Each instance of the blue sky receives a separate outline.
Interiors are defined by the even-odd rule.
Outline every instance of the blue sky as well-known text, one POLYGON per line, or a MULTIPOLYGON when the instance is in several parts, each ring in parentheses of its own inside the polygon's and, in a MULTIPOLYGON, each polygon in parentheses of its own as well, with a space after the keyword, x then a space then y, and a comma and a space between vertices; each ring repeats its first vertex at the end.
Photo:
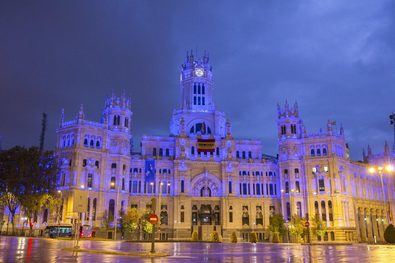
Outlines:
POLYGON ((67 120, 73 118, 82 102, 88 119, 99 120, 105 97, 113 90, 120 93, 123 88, 133 97, 133 132, 136 146, 142 134, 169 135, 169 123, 172 109, 178 105, 180 98, 178 75, 187 50, 209 51, 215 74, 215 99, 217 108, 225 112, 232 123, 235 137, 262 139, 265 153, 277 154, 276 121, 276 102, 298 101, 301 115, 310 133, 325 127, 328 118, 343 124, 353 157, 359 159, 362 147, 371 144, 375 152, 382 151, 385 139, 392 143, 393 138, 388 116, 395 108, 395 1, 370 1, 305 1, 296 1, 0 1, 0 132, 4 149, 17 144, 29 146, 38 144, 42 111, 48 113, 47 149, 55 146, 55 130, 58 123, 61 108, 65 108, 67 120))

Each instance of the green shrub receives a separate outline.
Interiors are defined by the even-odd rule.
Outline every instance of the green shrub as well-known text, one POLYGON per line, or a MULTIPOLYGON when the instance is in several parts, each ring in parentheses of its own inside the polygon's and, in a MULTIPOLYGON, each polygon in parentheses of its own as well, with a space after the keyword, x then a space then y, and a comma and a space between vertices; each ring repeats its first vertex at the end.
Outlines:
POLYGON ((219 242, 219 236, 218 232, 214 231, 210 234, 210 241, 213 242, 219 242))
POLYGON ((256 243, 257 241, 257 234, 255 232, 251 232, 250 235, 250 242, 252 243, 256 243))
POLYGON ((198 241, 198 235, 197 231, 193 231, 191 238, 191 241, 195 242, 198 241))
POLYGON ((231 236, 230 240, 231 238, 231 243, 237 243, 237 236, 235 232, 232 232, 231 236))
POLYGON ((386 242, 393 244, 395 243, 395 228, 391 223, 390 226, 389 224, 385 230, 384 235, 384 239, 385 237, 386 242))

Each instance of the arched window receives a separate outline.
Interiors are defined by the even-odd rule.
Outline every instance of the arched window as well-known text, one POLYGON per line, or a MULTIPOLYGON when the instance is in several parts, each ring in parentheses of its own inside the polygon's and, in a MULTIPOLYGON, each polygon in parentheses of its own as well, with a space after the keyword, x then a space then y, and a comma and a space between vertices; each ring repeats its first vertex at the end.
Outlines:
POLYGON ((324 157, 325 156, 327 155, 327 150, 325 146, 322 151, 324 157))
POLYGON ((289 183, 287 180, 285 183, 285 193, 289 193, 289 183))
POLYGON ((100 148, 100 141, 98 141, 100 140, 96 141, 96 148, 100 148))
POLYGON ((321 207, 322 215, 322 219, 323 221, 327 221, 326 218, 326 208, 325 201, 321 201, 321 207))
POLYGON ((291 211, 290 204, 288 201, 286 204, 286 215, 288 222, 290 219, 291 211))
POLYGON ((90 205, 90 200, 91 200, 88 196, 87 203, 87 207, 86 220, 89 220, 90 215, 91 211, 89 210, 91 210, 90 205))
POLYGON ((316 152, 317 154, 317 156, 321 156, 321 149, 318 148, 316 152))
POLYGON ((314 205, 315 211, 315 215, 318 219, 319 217, 319 206, 318 201, 315 201, 314 205))
POLYGON ((88 188, 92 188, 93 182, 93 174, 91 173, 89 173, 87 177, 87 186, 88 188))
POLYGON ((300 193, 300 185, 299 181, 295 181, 295 189, 296 187, 295 191, 298 193, 300 193))
POLYGON ((62 173, 61 178, 60 186, 65 186, 65 181, 66 177, 65 173, 62 173))
POLYGON ((86 137, 84 140, 84 146, 88 146, 88 139, 86 137))
POLYGON ((122 189, 124 192, 125 188, 125 178, 122 178, 122 189))
POLYGON ((108 218, 110 222, 114 221, 115 211, 115 201, 114 199, 110 199, 109 203, 109 207, 108 212, 109 210, 108 217, 108 218))
POLYGON ((127 129, 129 126, 129 119, 127 118, 125 118, 124 125, 127 129))
POLYGON ((90 141, 90 147, 94 148, 92 147, 94 147, 94 142, 92 138, 90 141))
POLYGON ((116 182, 116 178, 115 177, 111 177, 110 185, 110 189, 113 190, 115 189, 116 182))
POLYGON ((331 233, 331 241, 334 241, 335 239, 335 235, 333 231, 331 233))
POLYGON ((163 149, 161 147, 159 150, 159 156, 163 156, 163 149))
POLYGON ((93 208, 92 215, 92 220, 95 221, 96 219, 96 212, 97 202, 97 198, 94 198, 93 201, 93 205, 92 203, 93 208))
POLYGON ((329 212, 328 210, 329 214, 329 221, 333 221, 333 213, 332 202, 330 201, 328 201, 328 208, 329 212))
POLYGON ((195 148, 193 145, 191 148, 191 155, 194 155, 195 153, 195 148))
POLYGON ((296 204, 297 214, 299 217, 302 217, 302 206, 300 201, 299 200, 296 204))
POLYGON ((315 151, 312 147, 310 154, 311 152, 311 156, 315 156, 315 151))
POLYGON ((244 151, 242 151, 242 159, 246 159, 246 152, 244 151))
POLYGON ((117 117, 118 116, 114 115, 113 120, 113 125, 117 125, 117 117))

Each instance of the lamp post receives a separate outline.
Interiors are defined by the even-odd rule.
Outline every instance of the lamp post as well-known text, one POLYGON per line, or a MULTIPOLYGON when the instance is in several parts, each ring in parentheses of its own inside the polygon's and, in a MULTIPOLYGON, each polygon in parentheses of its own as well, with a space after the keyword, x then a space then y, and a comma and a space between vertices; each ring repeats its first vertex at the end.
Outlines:
MULTIPOLYGON (((118 182, 116 197, 115 209, 114 214, 114 240, 118 239, 117 238, 117 233, 118 217, 117 215, 118 211, 119 194, 120 190, 120 185, 118 182)), ((111 186, 114 187, 115 187, 115 182, 111 182, 111 186)))
POLYGON ((379 174, 380 178, 382 191, 384 199, 384 202, 388 204, 388 209, 387 216, 389 219, 389 223, 392 223, 391 206, 389 199, 387 201, 387 196, 385 190, 383 180, 383 171, 385 171, 389 173, 391 173, 394 171, 394 167, 390 164, 388 164, 384 166, 372 166, 368 168, 368 172, 371 174, 375 174, 376 172, 379 174))
POLYGON ((57 208, 57 221, 58 225, 57 234, 58 238, 60 234, 59 231, 60 233, 59 225, 60 227, 60 215, 58 215, 64 211, 59 210, 61 209, 59 208, 62 207, 63 203, 62 195, 62 191, 60 190, 59 190, 56 192, 60 195, 60 199, 61 201, 60 207, 57 208))

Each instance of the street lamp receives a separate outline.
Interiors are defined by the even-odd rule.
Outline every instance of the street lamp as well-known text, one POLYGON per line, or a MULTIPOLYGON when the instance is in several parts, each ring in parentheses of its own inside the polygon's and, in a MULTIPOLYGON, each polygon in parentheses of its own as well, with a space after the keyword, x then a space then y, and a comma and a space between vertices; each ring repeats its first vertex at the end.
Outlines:
POLYGON ((376 172, 379 174, 380 178, 382 191, 384 199, 384 202, 388 204, 389 214, 387 213, 390 223, 392 222, 391 209, 391 205, 389 201, 390 200, 387 200, 385 191, 384 187, 383 178, 383 173, 384 171, 390 173, 392 173, 394 170, 394 166, 391 164, 387 164, 383 166, 371 166, 368 168, 368 172, 371 174, 375 174, 376 172))
MULTIPOLYGON (((118 217, 117 212, 118 214, 118 206, 119 198, 120 184, 118 183, 117 191, 116 196, 116 202, 114 214, 115 223, 114 226, 115 231, 114 234, 114 239, 116 242, 117 236, 117 231, 118 217)), ((113 180, 111 183, 111 187, 114 188, 115 184, 115 183, 113 180)))

